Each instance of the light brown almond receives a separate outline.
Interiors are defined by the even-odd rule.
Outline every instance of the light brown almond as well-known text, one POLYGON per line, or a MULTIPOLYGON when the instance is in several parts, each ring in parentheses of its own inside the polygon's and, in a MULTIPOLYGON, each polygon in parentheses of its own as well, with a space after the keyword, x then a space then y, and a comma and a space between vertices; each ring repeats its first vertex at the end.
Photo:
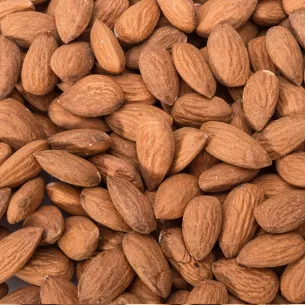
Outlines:
POLYGON ((5 0, 0 2, 0 20, 1 20, 6 16, 12 13, 17 12, 27 11, 31 11, 35 10, 33 3, 29 0, 5 0))
POLYGON ((252 22, 250 21, 246 21, 242 26, 237 29, 237 31, 240 35, 246 46, 247 46, 249 42, 257 36, 258 32, 258 26, 252 22))
POLYGON ((11 147, 7 144, 5 143, 1 143, 0 141, 0 166, 12 155, 12 151, 11 147))
POLYGON ((293 12, 296 11, 303 9, 305 9, 305 1, 303 0, 283 0, 283 7, 285 11, 288 15, 293 12))
POLYGON ((41 304, 40 297, 40 291, 39 287, 33 286, 26 286, 28 287, 20 288, 10 293, 6 296, 0 300, 0 304, 41 304))

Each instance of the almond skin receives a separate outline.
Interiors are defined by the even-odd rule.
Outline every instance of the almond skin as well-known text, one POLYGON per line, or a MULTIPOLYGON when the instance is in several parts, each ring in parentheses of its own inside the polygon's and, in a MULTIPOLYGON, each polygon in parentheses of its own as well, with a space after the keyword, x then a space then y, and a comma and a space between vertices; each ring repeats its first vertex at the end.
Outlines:
POLYGON ((26 286, 28 287, 21 288, 14 291, 10 293, 6 296, 0 300, 0 304, 39 304, 41 303, 40 298, 40 291, 39 287, 33 286, 26 286))
POLYGON ((78 116, 91 117, 96 117, 110 114, 120 107, 123 101, 123 93, 119 86, 117 85, 108 77, 100 75, 90 75, 84 78, 83 78, 72 86, 60 96, 59 103, 67 110, 78 116))
POLYGON ((153 237, 144 235, 134 232, 126 234, 123 241, 123 246, 124 252, 129 262, 137 274, 148 287, 162 297, 167 297, 170 292, 172 281, 172 275, 167 262, 160 247, 153 237))
POLYGON ((74 40, 84 31, 88 24, 91 18, 94 6, 93 0, 76 0, 78 1, 70 0, 62 0, 57 3, 55 14, 56 24, 59 34, 62 41, 66 44, 74 40))
POLYGON ((246 245, 241 250, 237 257, 237 263, 248 267, 261 268, 282 266, 287 265, 296 261, 304 255, 305 251, 305 244, 303 239, 300 235, 293 233, 288 233, 284 234, 275 235, 269 234, 265 234, 256 238, 251 241, 246 245))
POLYGON ((0 220, 3 217, 7 210, 9 203, 12 191, 10 188, 2 188, 4 189, 0 189, 0 220))
POLYGON ((301 46, 304 48, 305 44, 305 33, 302 25, 304 24, 305 19, 305 15, 303 11, 302 10, 291 13, 289 16, 289 20, 292 31, 295 37, 301 46))
POLYGON ((220 122, 212 122, 212 121, 203 124, 201 128, 202 131, 208 134, 209 138, 205 147, 206 151, 218 159, 233 165, 245 168, 253 169, 257 169, 271 165, 271 161, 267 153, 257 140, 255 140, 242 131, 228 124, 220 122))
POLYGON ((208 196, 200 196, 191 200, 184 211, 182 227, 184 240, 187 248, 191 255, 197 260, 202 260, 210 253, 216 242, 222 226, 222 209, 218 199, 208 196))
POLYGON ((210 69, 199 50, 195 47, 188 43, 181 42, 174 45, 172 51, 172 55, 173 61, 178 72, 187 84, 197 92, 209 98, 213 97, 216 91, 216 82, 210 69))
POLYGON ((109 27, 100 20, 96 20, 93 25, 91 30, 90 39, 92 47, 95 57, 100 65, 102 69, 109 73, 114 74, 120 74, 124 70, 125 66, 125 56, 123 51, 117 39, 109 27))
POLYGON ((250 64, 247 50, 240 36, 230 24, 219 24, 214 28, 209 36, 207 44, 208 49, 209 63, 211 70, 218 81, 228 87, 234 87, 243 86, 246 82, 248 78, 250 70, 250 64))
POLYGON ((247 46, 249 42, 257 36, 258 32, 258 26, 252 22, 251 21, 247 21, 240 27, 237 30, 244 42, 246 46, 247 46))
POLYGON ((11 148, 8 144, 4 143, 1 143, 0 141, 0 167, 12 154, 13 153, 11 148))
POLYGON ((123 42, 129 44, 137 44, 148 38, 153 31, 158 21, 160 14, 160 10, 156 0, 145 0, 137 3, 131 6, 120 16, 115 24, 114 28, 114 32, 118 39, 123 42))
POLYGON ((291 81, 295 84, 299 86, 303 81, 303 58, 302 53, 300 47, 290 31, 283 27, 279 26, 276 26, 267 31, 266 38, 266 44, 268 53, 270 57, 273 62, 281 72, 284 75, 291 81))
POLYGON ((248 303, 257 304, 268 303, 272 301, 278 291, 279 285, 279 281, 276 274, 269 269, 261 269, 248 268, 238 265, 235 259, 221 259, 213 264, 213 272, 217 280, 224 284, 233 295, 248 303))
POLYGON ((305 8, 305 1, 303 0, 283 0, 283 7, 286 13, 286 14, 290 15, 289 14, 295 11, 297 11, 305 8))
POLYGON ((144 49, 141 53, 139 60, 139 66, 141 74, 146 85, 148 89, 157 99, 166 104, 170 105, 174 104, 178 96, 179 89, 179 85, 178 76, 174 65, 171 57, 168 51, 164 49, 157 47, 150 47, 144 49))
POLYGON ((59 150, 46 150, 46 151, 35 154, 36 159, 46 172, 62 181, 78 186, 88 187, 92 187, 97 185, 101 182, 101 177, 96 167, 86 160, 79 157, 73 155, 67 152, 59 150))
POLYGON ((167 304, 186 304, 187 297, 189 296, 190 292, 186 290, 179 290, 171 294, 170 295, 166 301, 167 304))
POLYGON ((137 304, 141 303, 141 301, 138 297, 127 292, 128 293, 123 293, 119 296, 116 299, 112 300, 111 304, 137 304))
POLYGON ((5 1, 1 1, 0 8, 0 20, 1 20, 6 16, 12 13, 17 12, 27 11, 31 11, 35 10, 34 6, 32 2, 33 1, 25 0, 15 0, 11 1, 3 0, 5 1))

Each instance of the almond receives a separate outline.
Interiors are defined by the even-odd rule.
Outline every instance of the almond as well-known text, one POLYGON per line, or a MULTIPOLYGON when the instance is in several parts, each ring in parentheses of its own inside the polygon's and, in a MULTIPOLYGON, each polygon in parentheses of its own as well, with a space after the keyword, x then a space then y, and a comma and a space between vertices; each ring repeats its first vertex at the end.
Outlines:
POLYGON ((190 293, 189 291, 185 290, 179 290, 171 294, 170 295, 166 301, 167 304, 186 304, 186 301, 190 293))
POLYGON ((240 35, 246 46, 247 46, 249 42, 257 36, 258 32, 258 26, 252 22, 250 21, 246 21, 242 26, 237 29, 237 31, 240 35))
POLYGON ((11 195, 12 190, 9 188, 2 188, 4 189, 0 189, 0 220, 3 217, 7 210, 11 195))
POLYGON ((0 241, 6 237, 11 234, 11 232, 5 228, 1 226, 0 227, 0 241))
POLYGON ((0 300, 0 304, 14 304, 12 303, 19 304, 39 304, 41 303, 40 298, 40 291, 39 287, 33 286, 26 286, 28 287, 21 288, 14 291, 10 293, 6 296, 0 300))
POLYGON ((9 0, 5 0, 0 2, 0 20, 1 20, 6 16, 12 13, 26 11, 31 11, 35 10, 34 6, 32 2, 33 1, 25 0, 15 0, 11 1, 9 0))
POLYGON ((112 300, 111 304, 137 304, 141 303, 141 301, 137 296, 133 295, 130 293, 122 293, 122 294, 118 296, 118 297, 113 300, 112 300))
POLYGON ((12 150, 8 144, 4 143, 1 143, 0 141, 0 167, 12 154, 12 150))
POLYGON ((116 231, 113 231, 104 227, 99 227, 100 234, 99 239, 98 251, 100 251, 112 249, 117 248, 121 248, 123 239, 125 235, 124 233, 116 231))
POLYGON ((283 7, 287 15, 295 11, 300 10, 305 8, 305 1, 303 0, 283 0, 283 7))

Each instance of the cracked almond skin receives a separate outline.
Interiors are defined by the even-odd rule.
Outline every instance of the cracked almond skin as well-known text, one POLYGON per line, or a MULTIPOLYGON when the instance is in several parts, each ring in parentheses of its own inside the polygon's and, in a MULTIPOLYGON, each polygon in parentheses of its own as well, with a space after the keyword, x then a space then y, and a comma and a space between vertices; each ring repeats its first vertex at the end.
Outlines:
POLYGON ((279 234, 275 235, 271 234, 264 234, 261 236, 257 237, 245 245, 238 254, 237 259, 238 264, 248 267, 261 268, 274 267, 287 265, 296 261, 302 257, 305 253, 305 244, 304 240, 301 235, 293 233, 287 233, 283 234, 279 234))
POLYGON ((0 283, 2 283, 9 279, 20 269, 26 264, 33 254, 40 241, 42 234, 43 229, 39 228, 24 228, 16 231, 0 241, 0 249, 1 258, 0 269, 1 273, 0 278, 0 283))
POLYGON ((207 134, 209 138, 205 147, 206 151, 218 159, 230 164, 240 167, 252 169, 259 169, 271 165, 271 160, 268 154, 262 145, 257 141, 244 132, 233 126, 225 123, 210 121, 202 125, 201 130, 207 134))
POLYGON ((213 273, 217 280, 224 284, 230 293, 247 303, 256 304, 270 303, 274 299, 279 287, 279 281, 275 272, 270 269, 263 269, 247 268, 237 264, 236 259, 220 259, 213 264, 213 273))
POLYGON ((6 296, 1 299, 0 300, 0 304, 41 304, 40 295, 40 291, 39 287, 33 286, 26 286, 28 287, 21 288, 14 291, 10 293, 6 296))
POLYGON ((87 303, 90 304, 95 304, 99 303, 106 304, 120 295, 131 283, 134 277, 134 272, 121 249, 118 248, 104 251, 100 253, 94 258, 91 261, 80 279, 78 287, 78 293, 79 301, 83 304, 87 303), (103 273, 97 272, 99 270, 103 270, 103 273))
POLYGON ((3 217, 7 210, 7 209, 10 199, 12 191, 10 188, 2 188, 4 189, 0 189, 0 220, 3 217))
POLYGON ((209 196, 200 196, 191 200, 188 204, 184 212, 182 226, 183 235, 186 247, 192 256, 199 261, 207 257, 212 250, 217 241, 222 225, 222 208, 217 198, 209 196))
POLYGON ((159 245, 152 236, 144 235, 134 232, 126 234, 123 240, 123 246, 124 252, 130 264, 142 281, 153 291, 165 299, 169 295, 172 283, 172 275, 167 261, 159 245))
POLYGON ((275 26, 268 30, 266 37, 266 44, 268 53, 271 59, 284 76, 285 76, 291 81, 298 86, 302 85, 304 72, 303 69, 303 56, 300 47, 298 43, 289 30, 283 27, 279 26, 275 26))
POLYGON ((221 83, 228 87, 237 87, 245 85, 250 73, 250 63, 247 50, 240 36, 232 26, 226 23, 215 26, 209 36, 207 44, 208 49, 209 63, 211 69, 216 79, 221 83))
POLYGON ((141 53, 139 60, 139 67, 143 80, 147 87, 150 92, 159 100, 163 103, 169 105, 173 105, 178 97, 179 89, 179 82, 178 75, 176 71, 175 67, 170 54, 166 49, 163 49, 157 46, 151 46, 144 49, 141 53))
POLYGON ((97 186, 101 180, 101 176, 97 169, 93 164, 86 160, 77 156, 71 154, 67 152, 59 150, 46 150, 35 154, 36 159, 43 169, 51 175, 58 179, 76 186, 89 187, 97 186))
POLYGON ((244 184, 233 189, 226 198, 222 206, 223 208, 223 221, 221 230, 218 241, 221 249, 226 258, 230 258, 235 256, 239 253, 240 249, 252 239, 257 229, 257 224, 254 215, 255 208, 261 204, 264 200, 264 194, 262 189, 255 185, 251 184, 244 184))
POLYGON ((172 55, 173 61, 177 70, 179 74, 186 83, 193 89, 197 92, 211 99, 215 95, 216 89, 216 82, 212 73, 209 66, 198 49, 190 43, 181 42, 173 45, 172 51, 172 55))
POLYGON ((204 280, 213 278, 212 269, 212 265, 215 260, 214 254, 212 252, 204 259, 200 261, 195 260, 195 258, 190 255, 185 245, 183 238, 182 229, 175 227, 162 230, 159 238, 159 242, 163 252, 165 256, 177 272, 181 275, 184 280, 193 286, 197 286, 201 282, 204 280))
POLYGON ((47 248, 43 247, 38 249, 37 249, 33 255, 24 267, 19 270, 16 274, 17 277, 26 282, 38 286, 40 286, 45 277, 49 275, 59 277, 67 280, 71 280, 73 276, 74 272, 74 266, 71 260, 66 257, 60 250, 53 248, 47 248))

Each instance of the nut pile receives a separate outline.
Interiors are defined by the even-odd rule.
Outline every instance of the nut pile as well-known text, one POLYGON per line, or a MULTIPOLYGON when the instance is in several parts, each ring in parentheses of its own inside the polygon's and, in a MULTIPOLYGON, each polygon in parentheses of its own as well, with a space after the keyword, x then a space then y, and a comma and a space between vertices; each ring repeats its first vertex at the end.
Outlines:
POLYGON ((0 304, 158 304, 162 303, 191 304, 276 304, 305 302, 305 101, 303 54, 305 46, 305 0, 0 0, 0 304), (24 289, 7 289, 14 276, 29 284, 24 289))

